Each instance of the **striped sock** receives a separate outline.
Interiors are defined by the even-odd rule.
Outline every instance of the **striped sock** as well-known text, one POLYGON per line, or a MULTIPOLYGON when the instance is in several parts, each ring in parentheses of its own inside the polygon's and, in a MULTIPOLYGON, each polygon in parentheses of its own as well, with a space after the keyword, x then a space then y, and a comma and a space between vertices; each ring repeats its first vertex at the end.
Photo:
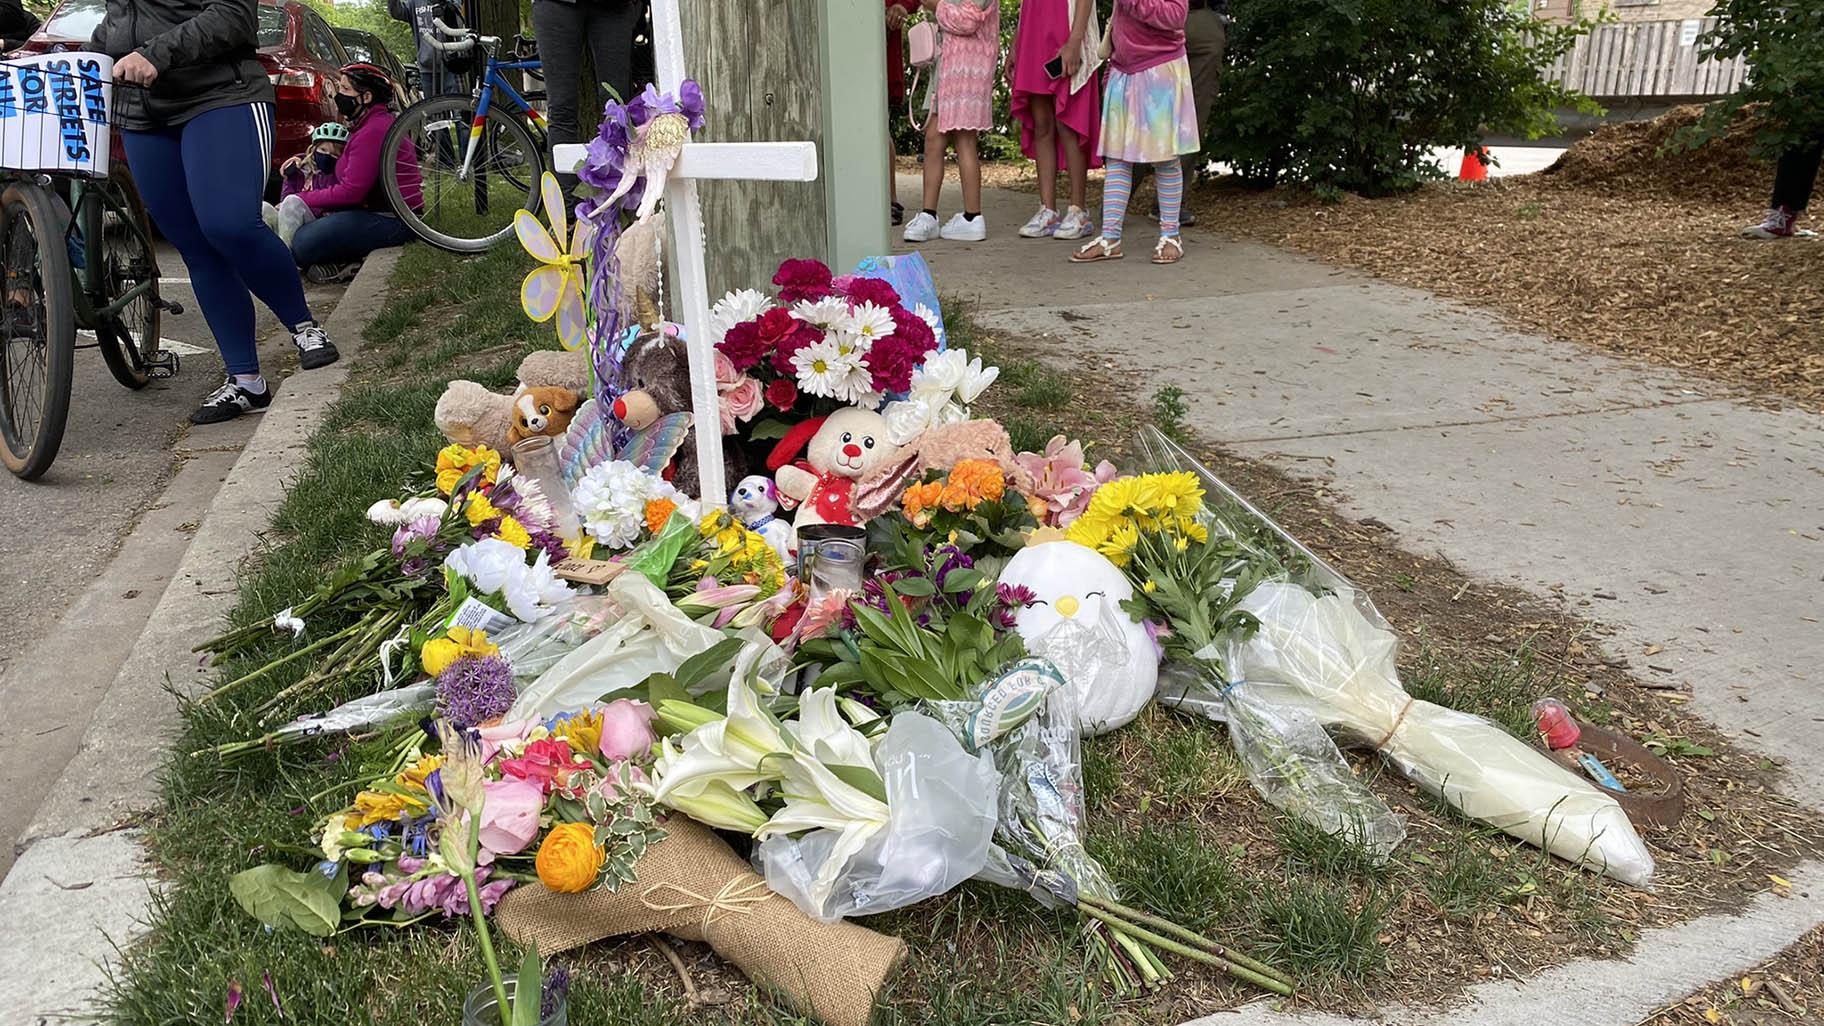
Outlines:
POLYGON ((1133 164, 1128 161, 1105 157, 1105 174, 1102 204, 1102 236, 1112 241, 1122 238, 1123 224, 1133 185, 1133 164))
POLYGON ((1161 236, 1175 236, 1179 234, 1184 182, 1181 161, 1155 164, 1155 179, 1159 204, 1161 236))

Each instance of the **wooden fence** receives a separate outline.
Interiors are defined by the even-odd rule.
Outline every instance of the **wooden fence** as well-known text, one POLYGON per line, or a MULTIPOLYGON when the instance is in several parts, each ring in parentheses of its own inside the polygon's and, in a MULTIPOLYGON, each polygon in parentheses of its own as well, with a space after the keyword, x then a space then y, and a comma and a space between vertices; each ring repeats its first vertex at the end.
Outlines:
POLYGON ((1746 63, 1738 58, 1725 61, 1700 61, 1698 38, 1715 24, 1714 18, 1601 25, 1578 41, 1573 49, 1555 62, 1545 77, 1597 99, 1665 97, 1713 98, 1728 95, 1741 87, 1746 75, 1746 63))

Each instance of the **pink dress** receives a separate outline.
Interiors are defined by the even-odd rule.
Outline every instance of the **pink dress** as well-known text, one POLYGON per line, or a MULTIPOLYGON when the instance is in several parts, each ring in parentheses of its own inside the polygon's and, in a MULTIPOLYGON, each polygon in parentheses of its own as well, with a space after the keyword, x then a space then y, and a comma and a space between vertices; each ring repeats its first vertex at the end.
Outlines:
POLYGON ((940 0, 934 15, 941 31, 931 108, 939 132, 993 130, 993 96, 999 58, 999 0, 940 0))
MULTIPOLYGON (((1036 159, 1028 109, 1033 95, 1051 95, 1054 99, 1058 123, 1079 135, 1092 167, 1100 166, 1098 154, 1101 96, 1098 78, 1094 77, 1073 95, 1068 75, 1054 80, 1046 74, 1043 66, 1059 53, 1069 36, 1071 0, 1022 0, 1014 44, 1013 74, 1011 84, 1011 113, 1021 124, 1020 142, 1023 154, 1036 159)), ((1060 169, 1064 164, 1063 143, 1060 137, 1057 158, 1060 169)))

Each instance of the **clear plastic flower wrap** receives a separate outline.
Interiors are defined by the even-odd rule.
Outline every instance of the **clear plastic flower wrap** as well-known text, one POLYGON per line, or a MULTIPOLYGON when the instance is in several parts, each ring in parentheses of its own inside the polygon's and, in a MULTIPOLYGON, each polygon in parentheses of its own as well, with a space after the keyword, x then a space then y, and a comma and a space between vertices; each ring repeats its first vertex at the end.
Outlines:
POLYGON ((519 623, 490 634, 489 640, 497 646, 513 668, 515 677, 523 682, 535 679, 572 651, 600 633, 625 614, 621 604, 611 595, 577 594, 558 603, 550 613, 531 623, 519 623))
POLYGON ((835 889, 821 903, 813 894, 812 882, 837 845, 836 830, 815 830, 798 837, 770 836, 755 849, 754 865, 774 891, 783 894, 814 918, 826 922, 889 911, 941 894, 978 874, 986 862, 996 827, 998 773, 988 756, 969 754, 943 724, 914 711, 895 716, 875 753, 890 810, 888 823, 843 869, 835 889))

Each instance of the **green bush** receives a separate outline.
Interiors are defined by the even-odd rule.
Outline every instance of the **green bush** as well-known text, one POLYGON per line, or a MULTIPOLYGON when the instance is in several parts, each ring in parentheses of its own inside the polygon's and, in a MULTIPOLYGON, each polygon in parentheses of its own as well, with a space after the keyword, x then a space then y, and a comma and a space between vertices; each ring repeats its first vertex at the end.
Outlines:
POLYGON ((1723 60, 1744 56, 1750 67, 1744 88, 1712 106, 1682 141, 1693 146, 1724 132, 1743 106, 1754 103, 1761 118, 1755 141, 1756 153, 1773 158, 1792 145, 1810 143, 1824 137, 1824 3, 1794 3, 1790 0, 1720 0, 1710 13, 1719 23, 1701 39, 1704 59, 1723 60))
POLYGON ((306 4, 319 13, 333 27, 354 29, 371 33, 379 37, 397 60, 405 67, 412 67, 416 56, 416 45, 409 25, 389 17, 385 0, 348 0, 338 3, 333 0, 303 0, 306 4))
POLYGON ((1339 189, 1374 196, 1405 190, 1441 173, 1425 157, 1431 147, 1474 147, 1490 132, 1537 138, 1556 129, 1555 107, 1595 108, 1587 99, 1544 80, 1541 74, 1589 25, 1553 26, 1536 20, 1508 0, 1231 0, 1228 63, 1206 141, 1206 156, 1231 163, 1242 176, 1264 185, 1285 182, 1307 183, 1329 194, 1339 189))

